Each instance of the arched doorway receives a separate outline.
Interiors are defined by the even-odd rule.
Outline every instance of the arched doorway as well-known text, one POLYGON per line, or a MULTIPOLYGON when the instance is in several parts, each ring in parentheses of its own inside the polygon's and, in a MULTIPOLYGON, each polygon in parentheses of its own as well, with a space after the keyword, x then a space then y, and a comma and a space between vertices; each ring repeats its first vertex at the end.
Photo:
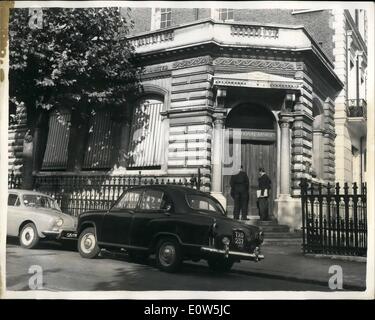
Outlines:
POLYGON ((261 105, 249 103, 241 103, 235 107, 228 113, 225 124, 226 129, 225 158, 223 182, 223 193, 227 200, 227 208, 230 215, 233 211, 233 200, 230 194, 230 176, 237 173, 239 166, 234 166, 233 161, 237 159, 243 167, 249 177, 249 216, 259 216, 257 205, 256 191, 258 187, 258 171, 260 167, 264 168, 266 172, 272 180, 272 188, 270 198, 270 214, 272 217, 273 209, 273 201, 276 196, 276 178, 277 174, 276 141, 276 128, 277 124, 271 111, 267 108, 261 105))

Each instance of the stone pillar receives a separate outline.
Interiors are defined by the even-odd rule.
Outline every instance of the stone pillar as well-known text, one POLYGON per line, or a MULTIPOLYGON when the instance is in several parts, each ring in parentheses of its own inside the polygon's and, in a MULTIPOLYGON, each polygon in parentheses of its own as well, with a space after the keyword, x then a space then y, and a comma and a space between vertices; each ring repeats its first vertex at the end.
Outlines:
POLYGON ((281 154, 280 165, 281 169, 280 180, 280 195, 286 195, 290 196, 291 167, 290 156, 290 126, 293 121, 293 118, 289 116, 282 116, 279 121, 280 126, 281 130, 280 135, 281 154))
POLYGON ((221 113, 214 115, 213 138, 212 144, 211 161, 212 168, 211 173, 211 193, 226 209, 226 199, 222 192, 222 172, 223 158, 224 128, 224 122, 225 116, 221 113))
POLYGON ((280 150, 281 148, 280 157, 280 193, 278 197, 275 201, 278 223, 288 225, 292 229, 298 228, 300 223, 296 217, 296 213, 297 209, 300 204, 300 199, 294 198, 291 197, 291 143, 290 139, 291 135, 290 131, 290 127, 294 120, 291 113, 282 113, 279 115, 280 133, 280 150))

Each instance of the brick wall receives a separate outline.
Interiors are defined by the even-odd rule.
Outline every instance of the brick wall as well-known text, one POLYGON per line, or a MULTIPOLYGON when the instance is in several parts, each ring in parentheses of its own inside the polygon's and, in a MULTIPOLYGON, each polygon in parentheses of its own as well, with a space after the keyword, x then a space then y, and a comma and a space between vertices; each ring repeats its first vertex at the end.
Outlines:
MULTIPOLYGON (((291 15, 292 10, 280 9, 264 9, 252 10, 238 9, 234 11, 234 21, 243 22, 271 23, 290 25, 303 25, 312 36, 317 43, 321 43, 322 50, 333 60, 333 45, 332 38, 333 34, 332 23, 332 15, 329 10, 325 10, 291 15)), ((132 33, 134 34, 150 30, 151 22, 151 8, 134 8, 132 11, 134 16, 135 28, 132 33)), ((188 23, 196 20, 196 14, 195 9, 174 8, 172 11, 172 26, 188 23)), ((210 17, 210 9, 206 8, 198 8, 198 20, 205 19, 210 17)))

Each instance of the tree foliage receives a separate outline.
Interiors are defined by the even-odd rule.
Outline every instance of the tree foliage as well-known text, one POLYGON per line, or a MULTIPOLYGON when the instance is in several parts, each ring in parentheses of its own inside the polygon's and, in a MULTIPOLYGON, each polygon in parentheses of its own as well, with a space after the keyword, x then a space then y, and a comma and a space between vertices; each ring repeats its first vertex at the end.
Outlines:
POLYGON ((135 66, 133 62, 135 55, 134 49, 129 43, 124 35, 128 34, 131 23, 128 16, 123 15, 118 8, 51 8, 43 10, 42 28, 30 28, 29 23, 30 18, 28 9, 12 9, 9 22, 10 36, 10 98, 11 104, 17 105, 22 103, 26 105, 29 114, 35 112, 38 108, 47 109, 63 107, 69 108, 75 105, 90 106, 99 105, 119 105, 123 106, 140 91, 140 69, 135 66))

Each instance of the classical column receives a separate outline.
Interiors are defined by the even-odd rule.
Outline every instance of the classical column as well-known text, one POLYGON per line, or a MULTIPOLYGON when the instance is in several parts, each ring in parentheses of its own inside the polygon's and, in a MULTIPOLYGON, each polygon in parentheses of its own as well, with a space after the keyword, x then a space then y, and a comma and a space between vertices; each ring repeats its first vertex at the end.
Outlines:
POLYGON ((223 154, 224 132, 224 115, 220 113, 214 115, 214 119, 213 138, 212 145, 211 162, 212 166, 211 179, 211 194, 218 199, 225 209, 226 207, 226 200, 222 193, 222 176, 223 154))
POLYGON ((280 159, 280 173, 281 171, 280 180, 280 194, 286 195, 290 195, 291 168, 290 156, 290 125, 293 121, 293 117, 288 117, 282 116, 279 120, 281 134, 280 141, 281 150, 280 159))
POLYGON ((216 115, 214 122, 214 126, 212 146, 212 153, 211 157, 212 165, 212 192, 222 192, 222 169, 223 143, 223 139, 224 115, 216 115))

